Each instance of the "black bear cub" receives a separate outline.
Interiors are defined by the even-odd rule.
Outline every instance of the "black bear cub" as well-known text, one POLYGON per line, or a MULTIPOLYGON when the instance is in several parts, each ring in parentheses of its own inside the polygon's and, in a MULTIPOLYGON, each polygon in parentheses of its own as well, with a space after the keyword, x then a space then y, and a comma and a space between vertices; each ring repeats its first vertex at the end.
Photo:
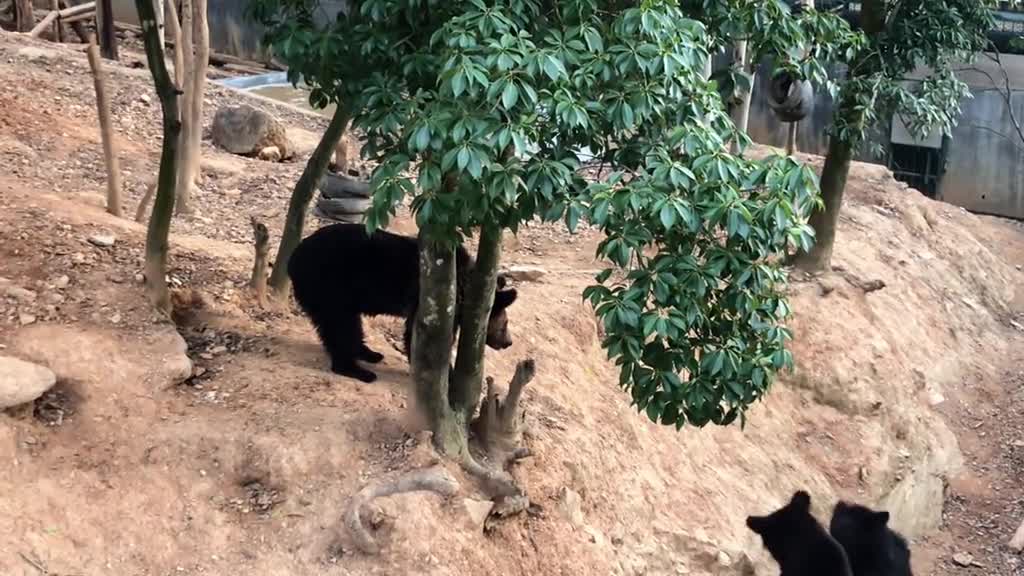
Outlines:
POLYGON ((888 527, 889 515, 888 511, 875 511, 866 507, 841 501, 835 506, 830 524, 831 535, 843 546, 848 556, 854 576, 912 576, 910 560, 910 552, 906 539, 888 527))
POLYGON ((807 492, 801 490, 794 493, 789 503, 767 516, 748 516, 746 523, 751 530, 761 536, 764 545, 781 568, 781 576, 852 576, 848 559, 842 547, 826 531, 810 513, 811 498, 807 492))
MULTIPOLYGON (((310 318, 331 360, 333 372, 371 383, 377 378, 373 372, 359 366, 356 360, 372 363, 383 361, 383 355, 368 348, 364 342, 361 315, 388 315, 406 318, 404 341, 406 353, 411 349, 412 329, 418 305, 419 255, 417 239, 378 230, 371 237, 362 224, 333 224, 320 229, 303 240, 295 250, 288 262, 288 272, 297 302, 310 318)), ((516 300, 516 289, 505 289, 505 279, 500 276, 487 330, 487 345, 495 349, 504 349, 511 345, 506 309, 516 300)), ((457 291, 456 318, 461 301, 461 295, 473 262, 465 247, 459 246, 456 252, 457 291)))

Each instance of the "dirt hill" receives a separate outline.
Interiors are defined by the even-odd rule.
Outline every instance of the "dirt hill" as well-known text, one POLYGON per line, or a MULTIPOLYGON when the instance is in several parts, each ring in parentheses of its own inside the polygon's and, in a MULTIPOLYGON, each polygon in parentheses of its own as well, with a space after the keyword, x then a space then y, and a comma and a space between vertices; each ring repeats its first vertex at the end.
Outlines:
MULTIPOLYGON (((497 523, 485 535, 469 513, 476 495, 467 481, 454 499, 414 493, 381 500, 375 521, 384 551, 379 558, 358 554, 338 526, 346 501, 368 481, 422 465, 428 451, 410 407, 408 365, 393 347, 402 333, 396 321, 374 320, 366 326, 372 347, 387 352, 378 383, 366 385, 333 375, 307 321, 294 310, 260 310, 244 288, 251 260, 249 216, 261 218, 277 238, 289 192, 324 119, 212 86, 206 103, 207 123, 222 103, 248 101, 277 114, 306 146, 292 163, 274 164, 228 155, 204 140, 203 188, 194 201, 200 212, 173 222, 171 284, 201 293, 207 305, 181 330, 153 315, 139 283, 144 227, 102 212, 104 177, 92 86, 84 53, 0 34, 0 192, 0 352, 48 365, 60 378, 56 388, 33 406, 0 415, 0 574, 263 575, 322 574, 741 575, 778 573, 743 519, 778 507, 796 488, 808 489, 824 522, 838 496, 885 507, 912 542, 916 574, 1020 574, 1020 560, 1003 546, 1024 517, 1018 479, 1024 471, 1024 290, 1024 228, 928 200, 878 167, 857 164, 852 172, 831 274, 792 281, 797 368, 749 416, 747 428, 671 431, 632 411, 599 344, 596 323, 579 296, 599 265, 592 259, 598 236, 533 225, 506 242, 505 263, 539 265, 548 271, 539 281, 519 284, 520 298, 510 311, 516 343, 504 352, 488 351, 488 372, 506 383, 517 360, 536 357, 539 375, 526 392, 528 443, 534 454, 515 473, 542 511, 497 523), (96 236, 114 235, 112 247, 96 236)), ((132 53, 109 72, 130 213, 155 172, 159 146, 159 108, 146 70, 131 69, 132 53)), ((414 227, 404 213, 393 228, 410 233, 414 227)))

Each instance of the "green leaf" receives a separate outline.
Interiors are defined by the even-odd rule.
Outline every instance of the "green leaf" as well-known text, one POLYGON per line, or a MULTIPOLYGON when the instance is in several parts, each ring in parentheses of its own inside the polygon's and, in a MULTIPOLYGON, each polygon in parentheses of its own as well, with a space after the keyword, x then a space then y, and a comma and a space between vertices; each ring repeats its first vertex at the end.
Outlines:
POLYGON ((661 208, 659 215, 661 223, 666 231, 670 230, 675 223, 678 214, 674 206, 668 203, 667 203, 661 208))
POLYGON ((508 110, 512 109, 515 105, 519 98, 519 91, 515 83, 510 81, 506 84, 502 94, 502 102, 505 109, 508 110))

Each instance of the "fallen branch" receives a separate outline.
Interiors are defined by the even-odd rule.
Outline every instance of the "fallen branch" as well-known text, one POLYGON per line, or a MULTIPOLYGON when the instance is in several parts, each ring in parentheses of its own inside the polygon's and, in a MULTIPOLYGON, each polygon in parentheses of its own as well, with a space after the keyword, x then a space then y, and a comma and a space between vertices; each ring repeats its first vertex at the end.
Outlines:
POLYGON ((75 15, 65 19, 61 21, 67 24, 72 24, 81 22, 86 21, 90 21, 95 18, 95 11, 92 11, 84 13, 75 15))
POLYGON ((258 304, 262 307, 266 304, 267 270, 269 247, 269 232, 266 226, 254 217, 251 217, 251 224, 253 228, 254 236, 254 247, 255 255, 253 267, 249 285, 254 290, 258 304))
POLYGON ((96 2, 89 2, 84 4, 76 5, 60 10, 58 14, 60 18, 65 20, 73 16, 90 12, 94 12, 96 9, 96 2))
POLYGON ((459 483, 442 466, 435 466, 431 468, 412 471, 393 479, 372 484, 365 487, 353 497, 343 517, 344 524, 350 533, 357 547, 366 554, 379 554, 380 548, 373 537, 363 524, 361 514, 363 507, 375 499, 415 491, 427 491, 434 492, 444 497, 454 496, 459 490, 459 483))
POLYGON ((59 12, 53 11, 47 13, 45 17, 30 30, 29 35, 32 37, 38 37, 58 18, 59 12))

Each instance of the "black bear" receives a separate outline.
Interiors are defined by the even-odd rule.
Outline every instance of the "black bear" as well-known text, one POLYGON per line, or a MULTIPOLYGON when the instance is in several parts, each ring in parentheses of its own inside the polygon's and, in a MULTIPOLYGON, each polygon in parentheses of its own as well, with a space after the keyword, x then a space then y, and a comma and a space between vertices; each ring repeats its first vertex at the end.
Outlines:
MULTIPOLYGON (((310 318, 331 360, 331 371, 369 383, 377 379, 374 373, 359 366, 355 360, 378 364, 384 356, 368 348, 364 342, 361 315, 388 315, 406 318, 404 340, 406 355, 410 351, 413 325, 419 300, 419 255, 417 239, 378 230, 371 237, 362 224, 334 224, 322 228, 304 239, 294 251, 288 263, 288 272, 297 302, 310 318)), ((487 344, 494 349, 504 349, 511 345, 506 309, 516 300, 516 289, 505 289, 505 279, 500 276, 487 330, 487 344)), ((464 285, 474 261, 461 244, 456 252, 457 293, 456 319, 464 285)))
POLYGON ((751 530, 761 536, 764 545, 781 568, 781 576, 852 576, 849 561, 841 545, 835 541, 810 513, 811 498, 807 492, 801 490, 794 493, 789 503, 767 516, 748 516, 746 523, 751 530))
POLYGON ((844 548, 849 559, 854 576, 912 576, 910 558, 911 554, 906 539, 888 527, 889 515, 888 511, 875 511, 863 506, 840 501, 835 506, 830 524, 830 533, 844 548))

